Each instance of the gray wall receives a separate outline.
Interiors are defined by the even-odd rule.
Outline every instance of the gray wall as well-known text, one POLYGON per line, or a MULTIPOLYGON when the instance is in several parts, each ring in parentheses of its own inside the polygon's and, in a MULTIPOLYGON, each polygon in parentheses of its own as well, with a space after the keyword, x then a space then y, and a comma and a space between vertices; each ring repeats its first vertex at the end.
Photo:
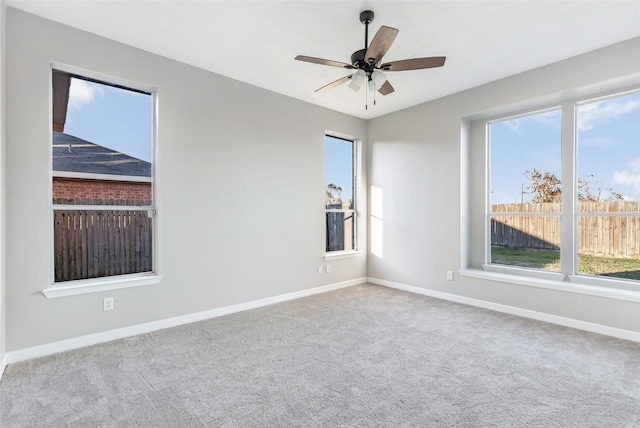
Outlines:
POLYGON ((5 40, 6 4, 5 0, 0 0, 0 361, 2 361, 5 355, 6 317, 5 289, 4 248, 4 227, 5 229, 4 214, 5 205, 4 196, 4 162, 5 132, 5 111, 4 107, 5 93, 5 40))
POLYGON ((7 352, 51 342, 288 293, 366 276, 366 256, 332 261, 332 274, 317 275, 317 266, 324 264, 324 140, 325 130, 365 138, 366 121, 295 100, 8 8, 7 13, 7 46, 6 225, 7 264, 6 275, 7 307, 7 352), (41 292, 50 282, 50 235, 51 231, 49 163, 49 61, 54 61, 156 87, 159 105, 157 191, 160 272, 164 277, 161 284, 46 300, 41 292), (115 311, 102 313, 102 299, 107 296, 115 297, 115 311))
POLYGON ((640 38, 625 42, 459 93, 369 121, 369 184, 382 189, 384 203, 382 217, 382 256, 369 255, 369 277, 575 319, 633 331, 640 331, 640 303, 513 284, 490 281, 456 275, 454 282, 446 281, 445 271, 471 267, 469 247, 480 242, 480 252, 483 246, 484 142, 467 138, 469 121, 482 115, 512 111, 563 97, 604 90, 640 82, 640 38))
POLYGON ((471 141, 461 137, 466 121, 484 113, 519 108, 580 89, 593 91, 622 84, 638 73, 640 38, 366 122, 285 97, 8 8, 6 38, 6 164, 4 176, 6 205, 6 351, 10 351, 278 295, 366 276, 630 330, 639 330, 640 307, 637 303, 457 276, 453 282, 445 281, 445 271, 467 267, 467 248, 477 235, 468 218, 470 183, 477 184, 466 172, 484 161, 475 155, 471 141), (49 79, 50 60, 157 87, 159 109, 157 194, 161 284, 47 300, 41 292, 50 282, 49 79), (326 130, 364 138, 368 161, 363 176, 383 191, 382 230, 382 254, 332 261, 331 275, 317 275, 316 268, 324 263, 323 164, 323 137, 326 130), (104 296, 115 296, 115 311, 102 313, 101 304, 104 296))

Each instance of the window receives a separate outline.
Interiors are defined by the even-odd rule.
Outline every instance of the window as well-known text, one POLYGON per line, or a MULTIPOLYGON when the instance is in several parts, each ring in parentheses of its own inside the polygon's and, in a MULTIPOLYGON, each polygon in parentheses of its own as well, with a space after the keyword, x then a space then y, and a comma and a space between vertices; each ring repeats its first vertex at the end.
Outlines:
POLYGON ((560 271, 561 230, 560 226, 562 189, 560 183, 561 159, 561 110, 551 110, 489 123, 490 147, 490 208, 489 212, 490 228, 490 263, 533 268, 555 271, 560 271))
POLYGON ((153 95, 149 92, 55 69, 52 73, 52 159, 53 284, 67 284, 71 281, 147 273, 154 271, 153 250, 154 203, 153 197, 153 95))
POLYGON ((487 122, 488 158, 488 193, 486 259, 489 268, 497 267, 516 268, 525 275, 527 271, 555 272, 565 277, 580 276, 582 282, 588 277, 640 281, 640 92, 630 92, 593 100, 576 100, 551 109, 487 122))
POLYGON ((326 252, 356 250, 356 206, 355 177, 356 153, 354 141, 326 135, 325 140, 325 206, 326 228, 326 252))
POLYGON ((577 104, 576 116, 577 140, 577 272, 584 275, 597 275, 640 280, 640 92, 577 104))

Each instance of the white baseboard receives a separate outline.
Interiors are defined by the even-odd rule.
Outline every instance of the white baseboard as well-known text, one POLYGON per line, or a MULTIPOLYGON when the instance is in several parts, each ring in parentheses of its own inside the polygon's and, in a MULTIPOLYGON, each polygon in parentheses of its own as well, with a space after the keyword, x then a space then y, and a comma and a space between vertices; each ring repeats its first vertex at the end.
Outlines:
POLYGON ((356 279, 342 282, 285 294, 201 312, 170 318, 108 331, 32 347, 7 353, 3 359, 1 369, 9 364, 93 345, 119 339, 191 323, 279 303, 365 283, 368 278, 358 278, 356 279))
POLYGON ((18 362, 119 339, 200 321, 314 295, 368 282, 374 284, 427 296, 492 310, 596 333, 633 341, 640 342, 640 333, 636 332, 539 312, 524 309, 418 287, 374 278, 358 278, 356 279, 243 303, 181 316, 98 333, 19 350, 6 353, 0 361, 0 380, 7 365, 18 362))
POLYGON ((640 342, 640 332, 632 331, 574 319, 515 307, 467 297, 408 285, 370 277, 367 282, 374 284, 418 294, 473 306, 546 322, 587 331, 632 341, 640 342))

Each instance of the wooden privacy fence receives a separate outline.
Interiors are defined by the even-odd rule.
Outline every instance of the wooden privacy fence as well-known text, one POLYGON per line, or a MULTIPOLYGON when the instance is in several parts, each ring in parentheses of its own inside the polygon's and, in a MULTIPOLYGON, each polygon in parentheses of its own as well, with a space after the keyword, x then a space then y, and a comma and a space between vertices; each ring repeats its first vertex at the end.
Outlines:
POLYGON ((344 212, 326 212, 326 251, 335 251, 344 250, 344 227, 345 217, 344 212))
POLYGON ((147 272, 152 270, 152 220, 147 211, 102 209, 96 206, 96 209, 81 210, 67 209, 54 209, 54 269, 56 282, 134 273, 147 272))
MULTIPOLYGON (((640 202, 578 202, 577 239, 578 253, 601 256, 640 259, 640 202), (607 213, 618 213, 615 215, 607 215, 607 213)), ((491 231, 491 245, 512 248, 542 250, 559 250, 561 243, 561 230, 559 216, 554 216, 561 211, 561 203, 536 204, 504 204, 492 206, 491 231), (501 213, 539 213, 544 215, 518 216, 501 213)))
MULTIPOLYGON (((354 232, 353 227, 354 221, 354 217, 353 213, 348 213, 345 217, 345 212, 326 212, 326 251, 334 251, 349 250, 353 249, 354 232)), ((342 209, 342 204, 330 204, 326 205, 326 209, 342 209)))

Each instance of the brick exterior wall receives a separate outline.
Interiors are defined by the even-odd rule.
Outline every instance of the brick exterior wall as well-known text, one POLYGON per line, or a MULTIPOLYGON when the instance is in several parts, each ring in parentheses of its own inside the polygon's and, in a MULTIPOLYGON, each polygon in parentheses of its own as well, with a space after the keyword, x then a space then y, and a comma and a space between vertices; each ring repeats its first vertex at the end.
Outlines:
POLYGON ((151 183, 106 181, 96 180, 64 178, 54 177, 53 182, 53 197, 54 201, 66 200, 70 203, 75 200, 99 200, 104 201, 104 204, 124 204, 140 206, 141 205, 151 205, 152 197, 151 183))

